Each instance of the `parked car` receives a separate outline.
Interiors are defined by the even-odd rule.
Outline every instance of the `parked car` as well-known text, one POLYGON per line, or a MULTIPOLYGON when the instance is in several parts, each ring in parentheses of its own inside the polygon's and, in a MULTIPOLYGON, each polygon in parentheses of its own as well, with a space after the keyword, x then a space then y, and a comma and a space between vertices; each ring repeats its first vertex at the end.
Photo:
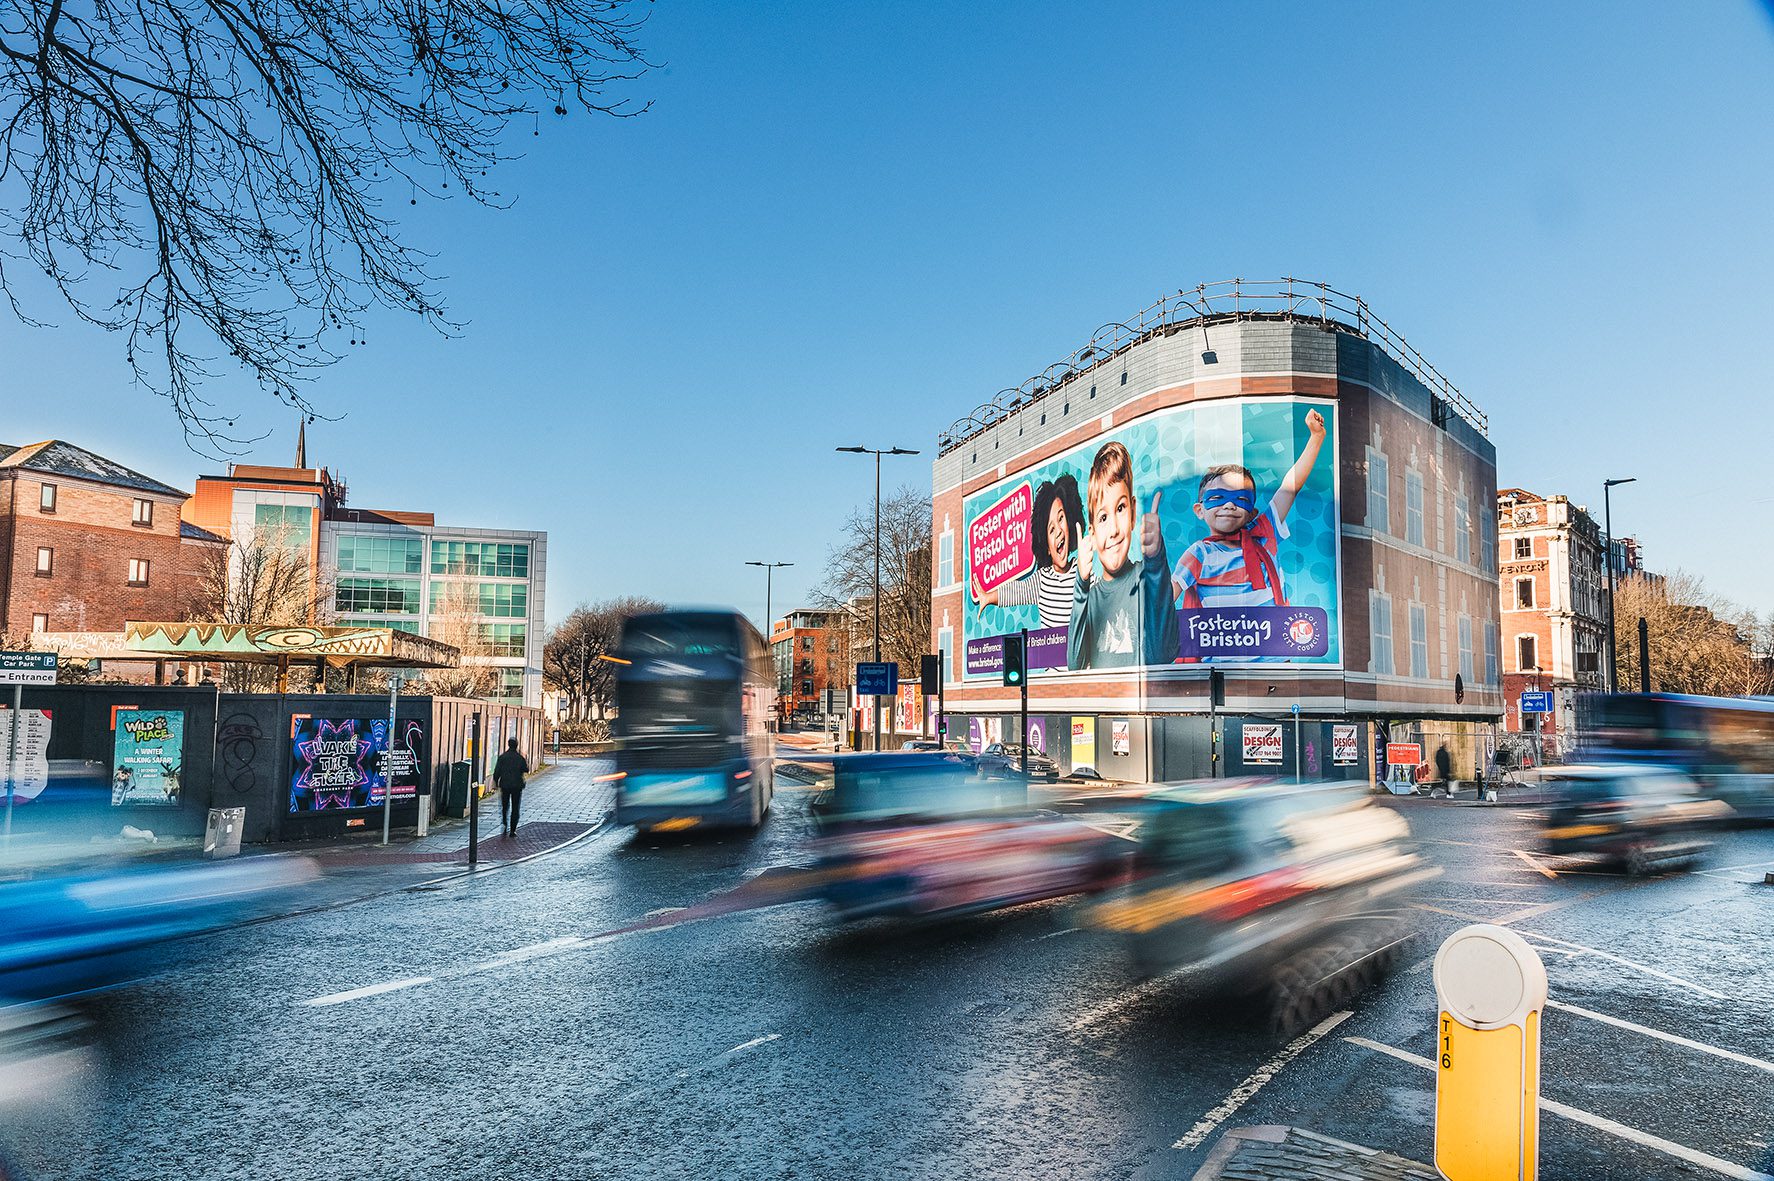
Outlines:
POLYGON ((1680 770, 1652 765, 1620 763, 1562 767, 1543 776, 1551 794, 1542 835, 1548 853, 1556 855, 1590 855, 1615 864, 1636 875, 1690 864, 1711 844, 1707 832, 1732 814, 1727 804, 1704 796, 1697 781, 1680 770))
MULTIPOLYGON (((1023 770, 1023 748, 1021 744, 1009 743, 992 743, 977 757, 976 764, 981 777, 1021 777, 1023 770)), ((1027 777, 1033 780, 1057 781, 1059 773, 1057 764, 1050 758, 1030 749, 1027 756, 1027 777)))

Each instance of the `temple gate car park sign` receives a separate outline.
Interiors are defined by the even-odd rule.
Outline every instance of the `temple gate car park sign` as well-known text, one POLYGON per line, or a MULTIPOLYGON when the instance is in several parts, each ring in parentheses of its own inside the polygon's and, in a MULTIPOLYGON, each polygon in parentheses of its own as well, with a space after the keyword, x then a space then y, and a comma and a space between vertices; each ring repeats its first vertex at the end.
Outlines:
POLYGON ((0 651, 0 685, 20 686, 25 685, 52 685, 56 683, 57 671, 57 654, 52 652, 0 651))

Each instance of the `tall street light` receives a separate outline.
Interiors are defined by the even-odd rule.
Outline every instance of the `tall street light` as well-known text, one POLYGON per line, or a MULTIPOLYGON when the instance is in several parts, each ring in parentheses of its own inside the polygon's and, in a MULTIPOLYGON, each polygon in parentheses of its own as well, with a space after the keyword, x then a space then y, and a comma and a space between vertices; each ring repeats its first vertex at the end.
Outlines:
POLYGON ((1609 694, 1617 692, 1617 648, 1615 624, 1615 567, 1613 562, 1610 495, 1612 487, 1634 482, 1635 477, 1604 480, 1604 519, 1606 534, 1606 544, 1604 555, 1608 577, 1608 598, 1607 621, 1608 661, 1607 686, 1609 694))
MULTIPOLYGON (((773 628, 772 595, 773 569, 791 567, 793 563, 781 562, 745 561, 745 565, 765 568, 767 577, 765 635, 767 644, 771 643, 768 636, 773 628)), ((791 647, 791 685, 792 683, 792 645, 791 647)))
MULTIPOLYGON (((879 449, 857 446, 836 448, 837 452, 864 454, 873 454, 876 459, 875 471, 874 588, 874 662, 878 664, 882 659, 880 621, 880 462, 882 455, 907 456, 920 454, 918 450, 895 447, 888 449, 879 449)), ((874 716, 874 749, 878 752, 881 748, 881 713, 878 697, 871 706, 874 716)))

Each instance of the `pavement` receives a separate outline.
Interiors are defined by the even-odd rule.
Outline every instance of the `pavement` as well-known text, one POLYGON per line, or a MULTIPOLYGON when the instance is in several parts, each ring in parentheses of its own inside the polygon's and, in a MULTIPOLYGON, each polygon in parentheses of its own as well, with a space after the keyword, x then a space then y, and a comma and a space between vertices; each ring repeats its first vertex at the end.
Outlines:
POLYGON ((546 856, 486 873, 443 875, 423 864, 376 872, 406 888, 178 942, 150 976, 87 1001, 94 1058, 83 1075, 0 1112, 0 1151, 21 1181, 304 1177, 304 1181, 511 1181, 560 1177, 894 1181, 944 1177, 1167 1181, 1218 1176, 1398 1178, 1432 1155, 1435 1023, 1429 955, 1446 935, 1475 920, 1512 926, 1540 950, 1552 985, 1543 1038, 1542 1176, 1598 1181, 1768 1177, 1774 1170, 1773 888, 1774 828, 1724 834, 1701 872, 1637 879, 1538 854, 1533 810, 1411 798, 1390 801, 1444 873, 1411 901, 1422 941, 1396 974, 1291 1040, 1270 1034, 1260 1014, 1202 991, 1191 976, 1148 979, 1070 903, 1038 903, 946 923, 834 923, 815 902, 750 908, 733 901, 774 871, 805 863, 810 790, 782 779, 774 813, 758 833, 698 832, 668 838, 604 826, 546 856))

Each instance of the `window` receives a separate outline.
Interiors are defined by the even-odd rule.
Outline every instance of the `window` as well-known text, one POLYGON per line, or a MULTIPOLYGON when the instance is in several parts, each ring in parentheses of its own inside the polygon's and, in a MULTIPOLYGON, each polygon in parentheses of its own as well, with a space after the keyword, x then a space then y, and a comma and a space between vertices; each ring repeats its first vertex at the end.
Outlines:
POLYGON ((1424 545, 1424 489, 1422 475, 1414 469, 1407 469, 1405 480, 1406 516, 1405 539, 1407 543, 1419 546, 1424 545))
POLYGON ((139 527, 151 527, 153 522, 153 513, 154 505, 152 501, 144 498, 135 498, 133 502, 131 525, 139 527))
POLYGON ((1530 576, 1514 578, 1515 596, 1515 605, 1517 609, 1530 609, 1535 607, 1535 580, 1530 576))
POLYGON ((488 654, 496 656, 523 657, 526 653, 527 624, 492 623, 478 625, 479 642, 486 648, 488 654))
POLYGON ((1428 660, 1428 645, 1426 608, 1425 604, 1413 603, 1409 608, 1410 638, 1410 676, 1419 679, 1427 679, 1429 675, 1428 660))
POLYGON ((149 582, 150 561, 146 559, 131 558, 128 564, 128 584, 132 586, 147 586, 149 582))
POLYGON ((1468 565, 1471 561, 1471 528, 1470 499, 1462 492, 1456 496, 1454 512, 1455 546, 1455 558, 1460 563, 1468 565))
POLYGON ((40 576, 49 576, 53 574, 54 556, 53 547, 38 547, 36 554, 36 560, 35 573, 40 576))
POLYGON ((343 573, 421 574, 423 561, 423 540, 417 537, 350 535, 339 535, 336 544, 337 569, 343 573))
POLYGON ((515 703, 521 703, 524 691, 524 669, 505 667, 496 670, 497 675, 493 691, 493 699, 515 703))
POLYGON ((1484 627, 1484 647, 1486 674, 1485 683, 1489 685, 1497 685, 1500 681, 1498 642, 1498 624, 1487 620, 1484 627))
POLYGON ((801 695, 811 697, 814 693, 814 682, 810 679, 803 679, 801 682, 801 695))
POLYGON ((522 584, 479 584, 478 589, 478 600, 479 614, 492 617, 523 618, 527 616, 527 586, 522 584))
POLYGON ((1579 673, 1595 674, 1599 673, 1599 651, 1577 651, 1576 656, 1576 668, 1579 673))
POLYGON ((356 617, 338 617, 335 621, 336 625, 342 627, 358 627, 390 629, 415 634, 420 630, 416 620, 393 620, 356 617))
POLYGON ((40 487, 40 511, 51 515, 56 511, 57 495, 57 485, 44 483, 40 487))
POLYGON ((946 628, 939 631, 938 636, 938 646, 943 658, 943 679, 945 683, 950 682, 954 679, 954 634, 952 629, 946 628))
POLYGON ((1481 505, 1480 522, 1480 552, 1481 569, 1488 575, 1494 571, 1496 546, 1495 516, 1493 507, 1488 503, 1481 505))
POLYGON ((1518 654, 1518 671, 1526 671, 1537 670, 1539 666, 1537 655, 1537 642, 1536 637, 1529 635, 1517 636, 1518 654))
POLYGON ((47 632, 49 629, 49 616, 45 613, 38 613, 32 615, 32 633, 47 632))
POLYGON ((1533 543, 1532 538, 1523 536, 1514 539, 1514 558, 1518 560, 1527 559, 1533 557, 1533 543))
POLYGON ((1459 673, 1465 685, 1469 686, 1474 683, 1474 662, 1472 621, 1470 615, 1460 615, 1457 620, 1459 653, 1459 673))
POLYGON ((265 541, 290 548, 307 545, 313 517, 313 509, 305 505, 259 504, 254 507, 254 529, 265 541))
POLYGON ((940 536, 939 551, 938 586, 952 585, 954 581, 953 570, 954 538, 952 533, 945 533, 940 536))
POLYGON ((341 578, 338 583, 335 600, 335 608, 338 613, 419 614, 419 583, 415 580, 368 578, 341 578))
POLYGON ((812 636, 803 636, 801 647, 803 652, 809 652, 813 650, 814 646, 814 641, 812 636))
POLYGON ((436 574, 463 574, 481 577, 512 578, 529 578, 529 548, 527 544, 460 541, 432 541, 431 546, 431 573, 436 574))
POLYGON ((1368 464, 1367 525, 1377 533, 1390 533, 1389 498, 1389 463, 1384 453, 1369 448, 1367 452, 1368 464))
POLYGON ((1370 592, 1371 671, 1377 674, 1390 675, 1395 672, 1392 624, 1391 598, 1387 595, 1377 592, 1370 592))

